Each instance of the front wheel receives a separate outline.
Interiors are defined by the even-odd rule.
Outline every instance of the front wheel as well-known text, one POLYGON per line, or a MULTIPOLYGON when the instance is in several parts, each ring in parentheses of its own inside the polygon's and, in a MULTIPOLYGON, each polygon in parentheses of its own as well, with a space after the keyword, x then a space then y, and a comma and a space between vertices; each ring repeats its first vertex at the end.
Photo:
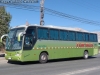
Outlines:
POLYGON ((84 51, 84 59, 88 59, 89 56, 88 51, 84 51))
POLYGON ((48 57, 47 53, 41 53, 39 58, 39 62, 42 63, 46 63, 48 61, 48 57))

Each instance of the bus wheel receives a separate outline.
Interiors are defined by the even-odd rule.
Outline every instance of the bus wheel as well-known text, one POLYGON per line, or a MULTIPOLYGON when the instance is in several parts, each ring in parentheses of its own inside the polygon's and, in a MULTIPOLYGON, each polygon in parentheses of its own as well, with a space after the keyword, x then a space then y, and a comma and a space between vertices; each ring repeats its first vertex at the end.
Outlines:
POLYGON ((46 63, 48 61, 48 57, 47 53, 44 52, 40 54, 39 61, 41 63, 46 63))
POLYGON ((84 51, 84 59, 88 59, 89 56, 88 51, 84 51))

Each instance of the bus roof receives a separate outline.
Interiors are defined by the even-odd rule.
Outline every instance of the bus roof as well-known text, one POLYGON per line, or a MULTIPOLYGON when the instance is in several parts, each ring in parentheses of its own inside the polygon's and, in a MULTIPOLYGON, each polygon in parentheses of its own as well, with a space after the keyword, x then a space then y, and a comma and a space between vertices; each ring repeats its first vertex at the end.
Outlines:
POLYGON ((43 26, 35 24, 31 24, 33 25, 21 25, 11 28, 11 29, 24 27, 26 28, 30 26, 36 26, 34 27, 38 26, 37 27, 50 28, 55 29, 68 30, 81 32, 94 33, 96 32, 91 32, 84 30, 80 28, 67 27, 56 26, 50 25, 45 25, 43 26))

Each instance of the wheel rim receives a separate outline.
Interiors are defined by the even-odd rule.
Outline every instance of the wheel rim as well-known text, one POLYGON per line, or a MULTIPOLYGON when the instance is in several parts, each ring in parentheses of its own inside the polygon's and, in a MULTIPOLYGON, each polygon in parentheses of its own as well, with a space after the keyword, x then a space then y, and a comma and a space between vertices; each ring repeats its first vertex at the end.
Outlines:
POLYGON ((44 55, 42 55, 41 58, 41 60, 45 61, 46 60, 46 56, 44 55))
POLYGON ((88 58, 88 54, 89 53, 85 52, 85 58, 88 58))

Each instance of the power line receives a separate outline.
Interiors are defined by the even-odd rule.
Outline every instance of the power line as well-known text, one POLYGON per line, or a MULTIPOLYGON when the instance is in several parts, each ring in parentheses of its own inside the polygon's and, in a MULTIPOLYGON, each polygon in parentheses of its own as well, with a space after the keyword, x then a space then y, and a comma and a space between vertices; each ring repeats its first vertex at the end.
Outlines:
MULTIPOLYGON (((70 0, 68 1, 79 6, 84 7, 97 13, 100 13, 100 11, 99 7, 94 7, 94 5, 89 4, 91 3, 84 2, 74 1, 70 0), (97 10, 96 11, 96 9, 97 9, 97 10)), ((82 0, 82 1, 83 1, 84 0, 82 0)))
MULTIPOLYGON (((43 8, 46 9, 44 10, 55 15, 60 16, 64 18, 66 18, 70 19, 83 23, 94 25, 99 26, 100 24, 100 22, 86 19, 78 17, 71 15, 60 12, 47 8, 43 8)), ((33 9, 35 7, 36 9, 40 6, 36 6, 25 5, 20 5, 16 4, 19 6, 21 6, 27 9, 33 9)), ((15 6, 15 4, 12 4, 13 5, 15 6)), ((10 5, 11 7, 11 3, 10 5)))
MULTIPOLYGON (((16 6, 11 6, 11 5, 5 5, 6 7, 10 7, 10 8, 16 8, 16 9, 29 10, 29 11, 41 12, 39 10, 36 10, 40 8, 39 6, 32 6, 33 9, 30 9, 30 8, 26 8, 26 6, 24 6, 24 5, 22 6, 22 5, 18 5, 17 3, 16 6), (18 7, 16 7, 18 5, 18 7), (19 6, 21 6, 20 8, 19 6), (33 7, 35 7, 34 9, 33 7), (25 8, 24 7, 25 7, 25 8)), ((54 15, 55 14, 49 13, 49 12, 45 12, 45 14, 52 15, 53 16, 61 17, 62 18, 61 16, 58 16, 58 15, 54 15)), ((3 6, 3 5, 0 5, 0 6, 3 6)), ((15 4, 14 4, 15 5, 15 4)), ((27 7, 28 7, 28 6, 27 7)), ((63 18, 64 18, 64 17, 63 18)))
POLYGON ((14 4, 2 4, 4 5, 0 5, 1 6, 3 6, 13 8, 26 10, 32 11, 39 12, 39 10, 37 11, 35 10, 41 8, 39 7, 31 6, 29 10, 28 8, 30 7, 24 5, 14 4), (17 6, 17 7, 16 8, 16 6, 17 6))
POLYGON ((100 22, 91 20, 86 19, 78 17, 71 15, 60 12, 56 11, 51 9, 45 8, 45 10, 57 15, 58 15, 72 19, 78 21, 85 23, 92 24, 100 25, 100 22))

